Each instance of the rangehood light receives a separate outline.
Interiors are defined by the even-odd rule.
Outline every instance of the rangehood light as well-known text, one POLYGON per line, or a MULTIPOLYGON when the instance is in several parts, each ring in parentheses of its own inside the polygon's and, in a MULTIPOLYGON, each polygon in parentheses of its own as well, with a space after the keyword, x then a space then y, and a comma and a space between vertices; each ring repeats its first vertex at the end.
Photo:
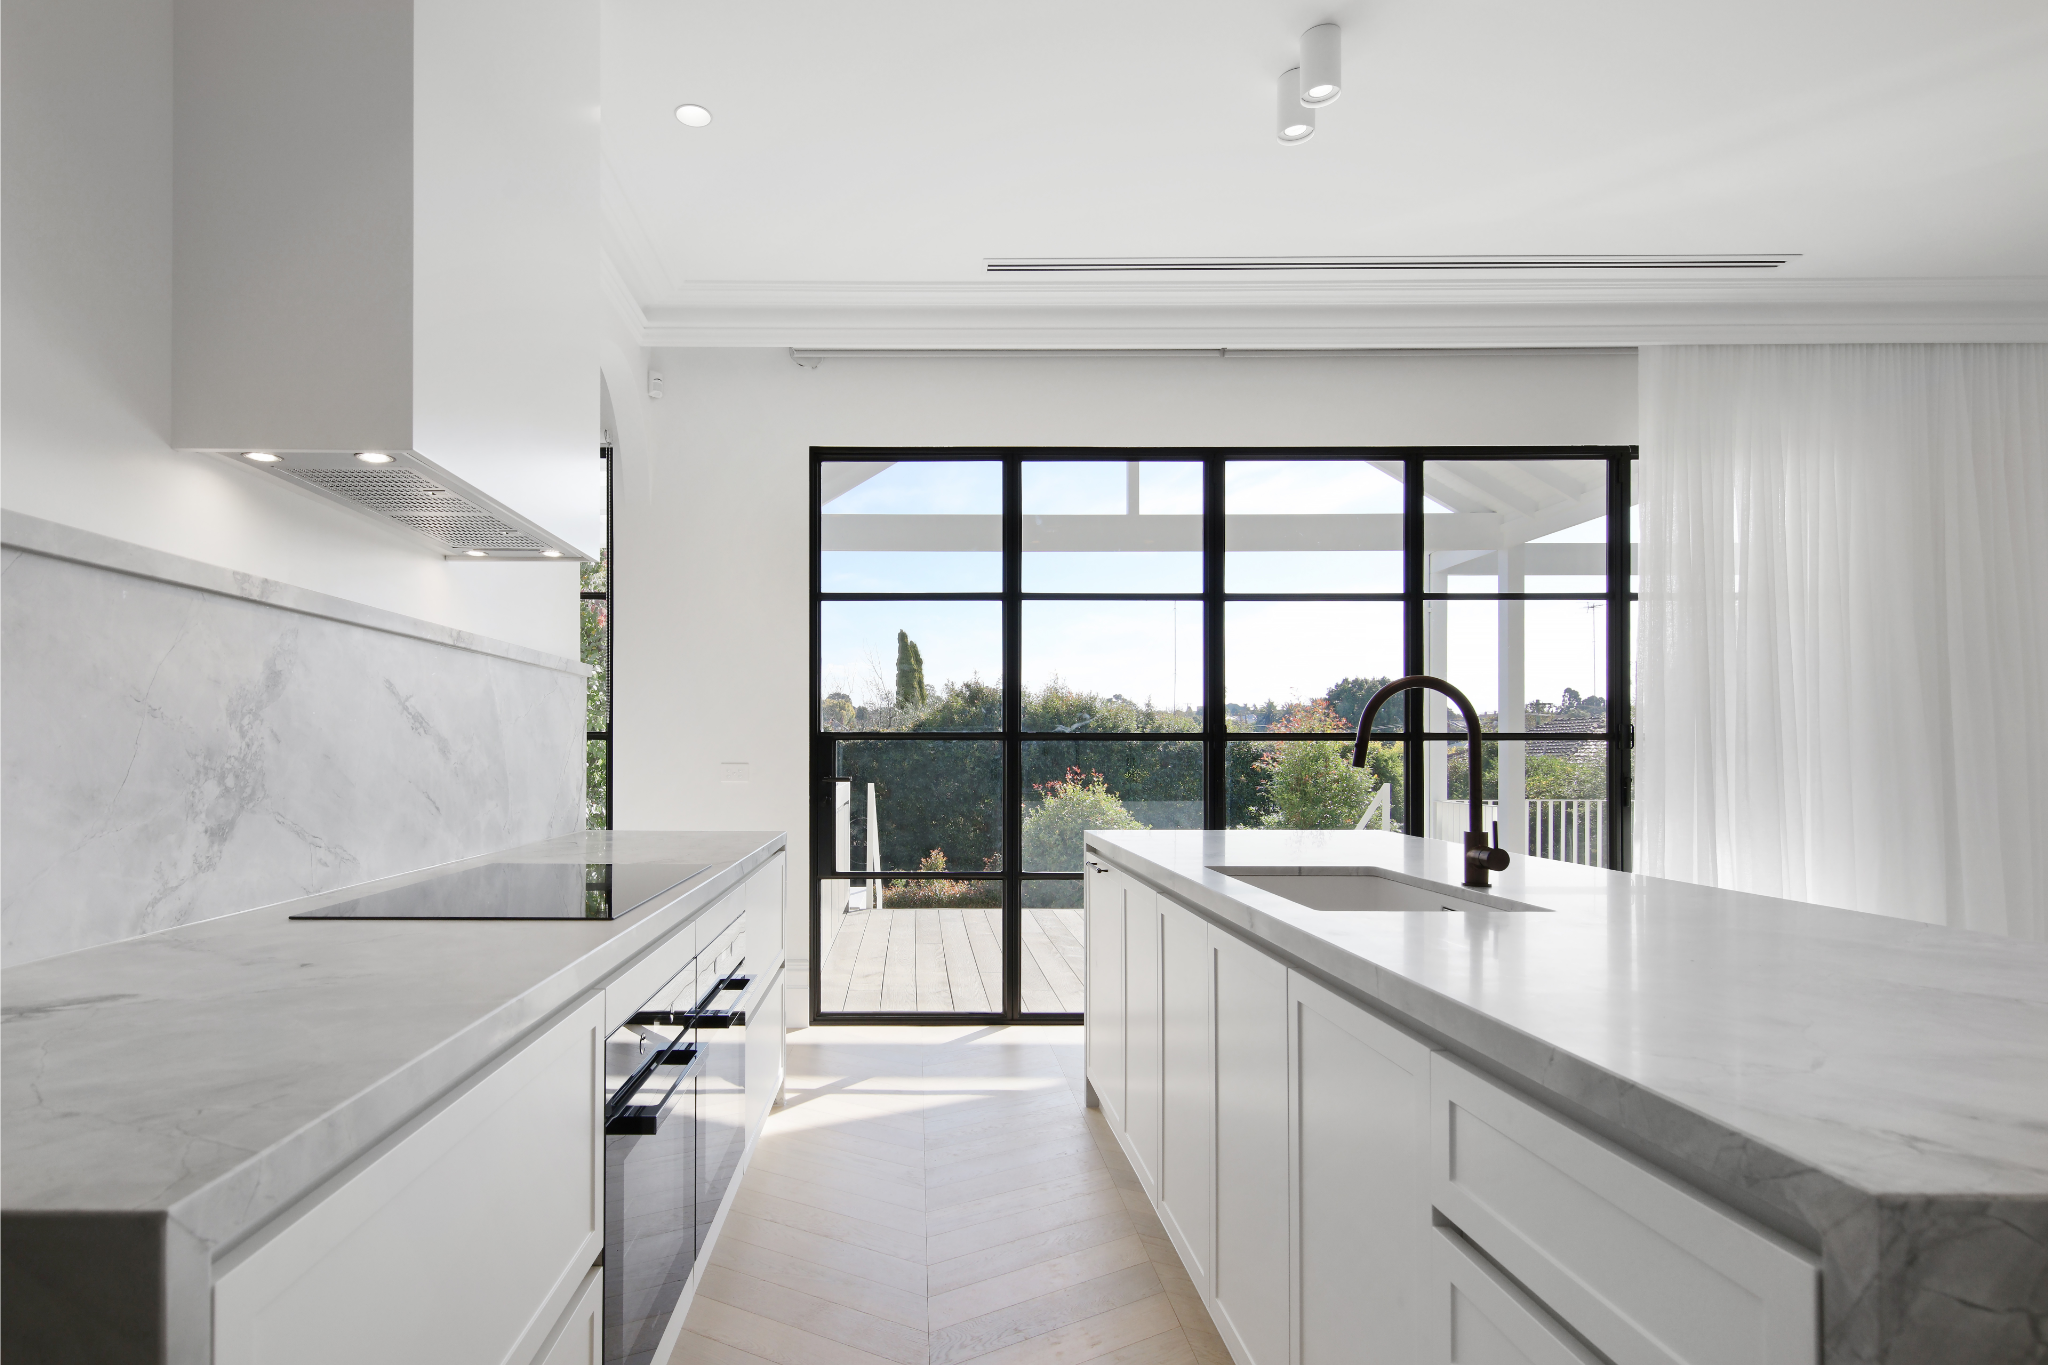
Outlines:
POLYGON ((379 451, 359 451, 354 455, 357 460, 367 464, 379 465, 393 462, 394 458, 391 454, 379 451))
POLYGON ((1297 143, 1307 140, 1315 132, 1315 113, 1313 108, 1304 107, 1301 100, 1300 68, 1290 68, 1280 76, 1277 89, 1278 103, 1278 137, 1284 143, 1297 143))
POLYGON ((479 549, 471 549, 464 552, 467 557, 486 557, 486 552, 479 549))
POLYGON ((562 552, 555 549, 546 549, 541 552, 543 557, 552 558, 558 558, 562 557, 562 552))
POLYGON ((1317 107, 1334 102, 1341 92, 1341 30, 1335 23, 1326 23, 1310 28, 1301 36, 1301 56, 1300 101, 1304 106, 1317 107))
POLYGON ((682 104, 675 109, 675 118, 687 127, 707 127, 712 121, 712 113, 703 106, 695 104, 682 104))
POLYGON ((244 457, 254 462, 266 464, 279 462, 281 457, 274 453, 263 451, 250 451, 245 453, 244 457))

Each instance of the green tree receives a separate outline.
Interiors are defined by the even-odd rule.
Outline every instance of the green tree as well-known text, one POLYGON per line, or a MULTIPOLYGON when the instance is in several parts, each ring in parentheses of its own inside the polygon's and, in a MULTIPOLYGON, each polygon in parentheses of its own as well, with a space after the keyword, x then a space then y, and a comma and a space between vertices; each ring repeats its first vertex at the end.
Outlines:
POLYGON ((1025 868, 1037 870, 1081 870, 1085 834, 1089 830, 1135 830, 1148 828, 1125 808, 1117 794, 1109 789, 1102 774, 1069 767, 1064 778, 1033 785, 1042 798, 1025 816, 1021 830, 1025 868))
POLYGON ((1000 687, 983 682, 977 675, 962 683, 947 681, 936 696, 928 696, 926 708, 911 725, 910 729, 940 732, 996 730, 1003 726, 1003 695, 1000 687))
MULTIPOLYGON (((1392 680, 1387 677, 1372 678, 1346 678, 1333 685, 1327 692, 1325 700, 1342 720, 1345 728, 1356 731, 1357 724, 1366 704, 1377 691, 1392 680)), ((1375 730, 1399 730, 1403 724, 1405 692, 1389 699, 1375 718, 1375 730)))
MULTIPOLYGON (((581 599, 580 645, 582 662, 594 669, 586 682, 586 733, 609 733, 610 703, 609 597, 601 599, 581 599)), ((608 802, 609 739, 586 740, 586 827, 604 828, 608 802)), ((580 591, 608 593, 608 566, 602 550, 598 562, 580 565, 580 591)))
POLYGON ((895 690, 897 707, 905 709, 922 708, 928 699, 921 652, 904 630, 899 630, 898 637, 895 690))
POLYGON ((1301 741, 1272 744, 1259 761, 1268 801, 1274 809, 1262 821, 1267 827, 1293 829, 1350 829, 1365 812, 1375 786, 1367 773, 1350 765, 1347 746, 1331 742, 1301 741))

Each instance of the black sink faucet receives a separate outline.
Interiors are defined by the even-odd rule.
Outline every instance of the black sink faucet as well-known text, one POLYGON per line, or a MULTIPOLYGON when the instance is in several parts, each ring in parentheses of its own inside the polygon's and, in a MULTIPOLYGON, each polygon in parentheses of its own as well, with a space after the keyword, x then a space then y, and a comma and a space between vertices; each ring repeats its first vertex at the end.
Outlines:
POLYGON ((1510 861, 1509 853, 1498 847, 1497 829, 1491 844, 1485 831, 1483 813, 1483 760, 1480 748, 1478 715, 1468 698, 1458 688, 1435 676, 1416 674, 1394 680, 1377 691, 1364 708, 1359 721, 1352 762, 1354 767, 1364 767, 1373 719, 1382 705, 1400 692, 1416 689, 1438 690, 1457 704, 1465 719, 1468 748, 1468 780, 1470 815, 1465 838, 1465 886, 1484 889, 1490 885, 1488 872, 1506 869, 1510 861))

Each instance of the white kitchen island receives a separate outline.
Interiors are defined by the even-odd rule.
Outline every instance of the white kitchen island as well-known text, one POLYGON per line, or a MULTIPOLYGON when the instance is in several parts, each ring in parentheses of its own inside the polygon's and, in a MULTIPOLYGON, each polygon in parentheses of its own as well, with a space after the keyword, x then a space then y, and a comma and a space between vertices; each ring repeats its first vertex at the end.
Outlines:
POLYGON ((1087 835, 1089 1089, 1146 1188, 1239 1365, 1531 1362, 1544 1365, 2005 1365, 2048 1358, 2048 947, 1522 857, 1482 893, 1463 888, 1460 846, 1378 833, 1159 831, 1087 835))

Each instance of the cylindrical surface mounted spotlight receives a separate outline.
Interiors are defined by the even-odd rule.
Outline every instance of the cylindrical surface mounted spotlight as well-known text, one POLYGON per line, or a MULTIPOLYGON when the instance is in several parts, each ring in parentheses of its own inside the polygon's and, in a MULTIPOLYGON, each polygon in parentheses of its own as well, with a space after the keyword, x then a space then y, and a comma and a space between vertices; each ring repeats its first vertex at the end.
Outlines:
POLYGON ((1278 137, 1282 142, 1295 143, 1307 140, 1315 132, 1315 115, 1313 109, 1304 106, 1301 100, 1300 68, 1292 68, 1280 75, 1277 92, 1278 116, 1278 137))
POLYGON ((1341 30, 1337 24, 1325 23, 1311 28, 1304 33, 1301 40, 1300 100, 1303 105, 1313 107, 1329 104, 1341 94, 1341 30))

